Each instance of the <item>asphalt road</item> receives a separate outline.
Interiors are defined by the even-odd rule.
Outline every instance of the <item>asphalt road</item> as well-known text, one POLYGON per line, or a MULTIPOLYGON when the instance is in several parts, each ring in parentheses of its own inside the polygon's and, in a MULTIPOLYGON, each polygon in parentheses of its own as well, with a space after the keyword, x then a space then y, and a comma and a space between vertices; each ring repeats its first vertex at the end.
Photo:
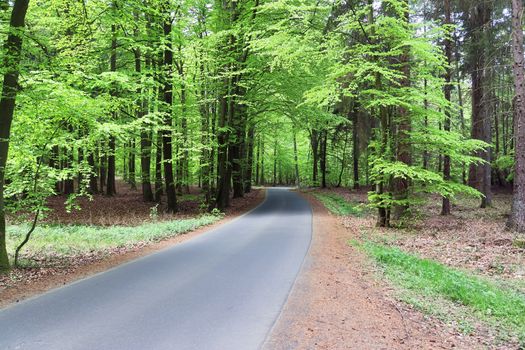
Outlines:
POLYGON ((282 189, 269 189, 264 203, 248 214, 186 242, 7 308, 0 311, 0 349, 23 349, 54 350, 67 349, 112 350, 153 349, 244 350, 257 349, 261 346, 279 314, 299 271, 310 244, 312 228, 311 207, 298 194, 282 189))

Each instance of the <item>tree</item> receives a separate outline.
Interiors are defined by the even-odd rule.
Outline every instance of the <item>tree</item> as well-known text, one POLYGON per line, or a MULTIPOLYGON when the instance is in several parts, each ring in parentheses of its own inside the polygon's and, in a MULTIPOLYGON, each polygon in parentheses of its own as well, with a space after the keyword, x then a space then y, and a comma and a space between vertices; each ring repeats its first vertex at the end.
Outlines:
MULTIPOLYGON (((489 95, 487 91, 487 56, 488 52, 487 45, 487 34, 492 12, 490 2, 486 1, 475 2, 471 4, 466 23, 468 30, 470 41, 468 57, 472 83, 472 115, 471 138, 485 141, 488 145, 492 142, 491 128, 491 120, 488 108, 488 103, 489 95)), ((481 164, 472 164, 470 168, 469 179, 469 184, 481 192, 483 196, 481 203, 482 208, 490 206, 492 201, 491 180, 491 153, 490 148, 478 150, 476 155, 485 161, 481 164)))
POLYGON ((19 88, 20 63, 22 54, 22 45, 23 41, 22 36, 25 25, 25 19, 29 3, 29 0, 16 0, 13 7, 9 24, 9 30, 7 38, 4 45, 4 60, 3 64, 5 71, 3 78, 2 93, 0 100, 0 272, 9 269, 9 262, 6 247, 6 227, 4 197, 4 191, 6 167, 8 155, 11 129, 15 107, 16 99, 19 88))
MULTIPOLYGON (((451 104, 452 78, 451 66, 452 64, 452 40, 451 33, 447 32, 444 43, 447 68, 445 67, 445 76, 444 97, 451 104)), ((445 181, 451 181, 451 160, 449 155, 445 154, 443 158, 443 176, 445 181)), ((452 25, 450 0, 444 0, 444 8, 445 16, 444 25, 448 26, 452 25)), ((451 110, 450 106, 447 106, 445 111, 444 130, 448 132, 451 130, 451 110)), ((442 200, 442 206, 441 215, 449 215, 451 211, 450 198, 444 196, 442 200)), ((446 28, 449 32, 450 29, 446 28)))
POLYGON ((164 128, 162 132, 162 142, 164 162, 164 175, 166 188, 167 202, 167 212, 177 212, 177 204, 173 164, 172 133, 173 119, 172 121, 173 105, 173 56, 171 40, 172 40, 172 16, 168 1, 165 1, 163 9, 164 13, 163 26, 164 39, 165 41, 163 68, 164 68, 163 77, 163 92, 165 105, 164 108, 164 128))
POLYGON ((515 90, 514 115, 515 161, 513 197, 511 212, 507 224, 508 228, 522 233, 525 232, 525 63, 523 45, 523 4, 521 0, 512 0, 512 49, 514 60, 513 70, 514 72, 514 84, 515 90))

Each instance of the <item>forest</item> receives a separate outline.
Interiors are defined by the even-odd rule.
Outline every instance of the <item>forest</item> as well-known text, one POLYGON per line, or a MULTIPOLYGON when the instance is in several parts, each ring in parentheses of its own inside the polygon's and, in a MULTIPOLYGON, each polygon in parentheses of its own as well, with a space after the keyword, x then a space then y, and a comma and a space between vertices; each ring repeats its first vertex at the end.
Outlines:
MULTIPOLYGON (((254 209, 265 198, 289 218, 290 232, 300 227, 296 201, 275 203, 270 198, 299 194, 311 203, 315 237, 320 204, 343 223, 332 230, 346 230, 334 251, 347 257, 359 250, 378 263, 390 282, 475 309, 475 318, 499 320, 519 349, 525 342, 524 264, 525 234, 525 67, 522 0, 0 0, 0 288, 0 302, 13 285, 49 278, 135 250, 254 209), (272 187, 288 188, 279 194, 272 187)), ((330 260, 340 279, 362 274, 351 270, 343 277, 342 261, 330 260)), ((411 295, 400 299, 422 310, 426 307, 411 295)))
POLYGON ((162 212, 178 212, 177 198, 197 185, 204 195, 202 205, 207 210, 228 208, 230 199, 241 197, 255 185, 270 185, 369 188, 369 205, 377 209, 377 226, 398 225, 430 194, 442 196, 442 215, 451 214, 451 199, 461 193, 479 198, 480 207, 491 207, 492 187, 514 189, 508 227, 519 232, 525 231, 525 136, 522 7, 521 1, 466 1, 350 0, 340 1, 280 0, 212 1, 128 0, 1 1, 2 93, 0 104, 0 268, 8 268, 5 216, 14 212, 35 223, 46 214, 49 197, 66 194, 66 205, 74 210, 77 197, 100 195, 115 196, 117 177, 142 193, 142 201, 160 204, 162 212))

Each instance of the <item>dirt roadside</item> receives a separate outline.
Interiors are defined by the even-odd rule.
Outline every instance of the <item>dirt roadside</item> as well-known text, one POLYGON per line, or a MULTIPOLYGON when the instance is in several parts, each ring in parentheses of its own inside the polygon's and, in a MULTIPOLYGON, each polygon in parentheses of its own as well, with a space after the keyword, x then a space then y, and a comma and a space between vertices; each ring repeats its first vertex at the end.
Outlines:
POLYGON ((449 326, 438 320, 426 316, 404 304, 395 300, 388 285, 377 280, 373 267, 368 264, 364 256, 347 243, 356 235, 342 225, 341 219, 332 215, 312 196, 304 194, 312 206, 314 215, 312 244, 301 271, 281 315, 263 346, 263 350, 306 349, 474 349, 484 348, 477 338, 461 335, 449 326))
POLYGON ((109 255, 98 258, 91 262, 87 262, 77 266, 72 266, 61 269, 51 271, 46 275, 39 275, 37 279, 33 279, 25 281, 20 281, 6 288, 0 288, 0 309, 9 305, 37 295, 53 289, 90 276, 107 270, 122 264, 170 247, 174 245, 179 244, 227 223, 255 208, 265 199, 265 190, 256 190, 252 194, 233 201, 231 206, 226 212, 226 216, 221 220, 213 224, 201 227, 195 230, 156 242, 129 248, 124 248, 109 255))

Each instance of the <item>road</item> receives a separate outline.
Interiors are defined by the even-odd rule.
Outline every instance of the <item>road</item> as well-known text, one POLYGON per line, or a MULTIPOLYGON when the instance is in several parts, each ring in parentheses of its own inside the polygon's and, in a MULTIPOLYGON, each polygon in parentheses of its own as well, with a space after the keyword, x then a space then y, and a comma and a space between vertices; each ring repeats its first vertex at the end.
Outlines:
POLYGON ((284 305, 310 245, 312 230, 312 216, 309 204, 297 194, 283 189, 269 189, 264 203, 246 215, 186 242, 15 305, 0 311, 0 349, 23 349, 54 350, 67 349, 112 350, 153 349, 244 350, 257 349, 261 346, 284 305))

